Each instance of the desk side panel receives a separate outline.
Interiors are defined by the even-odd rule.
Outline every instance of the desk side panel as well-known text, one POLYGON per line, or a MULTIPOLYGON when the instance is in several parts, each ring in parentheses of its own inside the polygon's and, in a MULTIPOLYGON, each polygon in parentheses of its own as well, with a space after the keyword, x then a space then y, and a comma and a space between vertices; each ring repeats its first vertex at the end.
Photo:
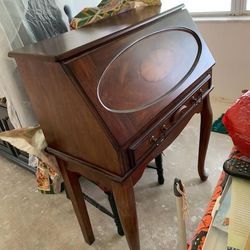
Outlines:
POLYGON ((39 122, 43 130, 49 146, 50 147, 69 155, 93 164, 114 174, 123 175, 124 171, 122 166, 119 162, 118 156, 110 141, 105 131, 91 111, 87 103, 74 86, 59 63, 35 61, 25 61, 20 58, 16 60, 28 94, 30 98, 39 122))

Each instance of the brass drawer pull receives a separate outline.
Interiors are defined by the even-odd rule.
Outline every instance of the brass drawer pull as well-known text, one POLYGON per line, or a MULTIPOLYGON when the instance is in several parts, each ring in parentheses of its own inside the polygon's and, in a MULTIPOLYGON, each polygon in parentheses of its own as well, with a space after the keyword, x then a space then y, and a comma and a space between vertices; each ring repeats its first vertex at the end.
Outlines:
POLYGON ((200 88, 199 91, 199 95, 197 97, 193 96, 192 97, 192 101, 194 105, 197 105, 201 103, 202 102, 203 92, 204 92, 202 88, 200 88))
POLYGON ((150 139, 150 143, 156 143, 157 142, 157 138, 154 136, 153 135, 150 139))
POLYGON ((166 138, 164 137, 159 140, 158 141, 156 145, 158 147, 161 143, 165 141, 166 138))
POLYGON ((173 122, 176 122, 183 114, 184 112, 185 114, 185 110, 186 111, 188 107, 185 105, 184 105, 180 108, 179 109, 174 115, 173 118, 173 122))
POLYGON ((199 100, 199 97, 196 98, 195 96, 192 96, 192 103, 195 105, 197 105, 199 100))
POLYGON ((163 124, 161 128, 161 131, 164 132, 168 129, 168 126, 165 124, 163 124))

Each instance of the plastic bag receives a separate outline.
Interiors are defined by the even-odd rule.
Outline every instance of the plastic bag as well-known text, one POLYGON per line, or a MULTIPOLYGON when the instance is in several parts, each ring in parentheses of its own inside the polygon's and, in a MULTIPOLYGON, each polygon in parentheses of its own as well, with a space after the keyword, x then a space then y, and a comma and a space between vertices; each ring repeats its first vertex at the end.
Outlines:
POLYGON ((243 95, 228 109, 223 118, 223 122, 234 144, 240 152, 244 155, 248 157, 250 157, 250 90, 243 95))
POLYGON ((61 193, 61 185, 63 181, 57 162, 54 156, 49 154, 44 151, 47 145, 45 138, 40 126, 35 127, 25 128, 11 130, 0 133, 0 139, 5 141, 11 144, 15 147, 26 152, 30 154, 29 161, 29 165, 36 168, 36 173, 38 190, 43 193, 61 193))

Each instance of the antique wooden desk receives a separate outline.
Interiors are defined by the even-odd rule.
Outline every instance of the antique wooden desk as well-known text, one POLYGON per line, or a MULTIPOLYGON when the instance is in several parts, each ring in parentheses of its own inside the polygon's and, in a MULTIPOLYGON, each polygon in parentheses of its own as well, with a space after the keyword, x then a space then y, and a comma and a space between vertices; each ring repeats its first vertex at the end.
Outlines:
MULTIPOLYGON (((209 139, 212 114, 209 99, 209 93, 212 89, 211 83, 213 58, 187 11, 181 6, 165 11, 160 6, 134 10, 102 21, 77 31, 72 31, 51 39, 19 49, 9 54, 15 58, 24 83, 49 146, 48 151, 57 157, 64 178, 65 184, 73 205, 86 242, 90 244, 95 241, 78 180, 81 175, 113 193, 124 230, 130 249, 136 250, 140 249, 138 227, 133 186, 142 174, 147 163, 162 152, 175 139, 195 113, 201 113, 201 124, 198 167, 200 178, 204 181, 207 177, 204 171, 204 162, 209 139)), ((185 172, 185 166, 179 170, 185 172)))

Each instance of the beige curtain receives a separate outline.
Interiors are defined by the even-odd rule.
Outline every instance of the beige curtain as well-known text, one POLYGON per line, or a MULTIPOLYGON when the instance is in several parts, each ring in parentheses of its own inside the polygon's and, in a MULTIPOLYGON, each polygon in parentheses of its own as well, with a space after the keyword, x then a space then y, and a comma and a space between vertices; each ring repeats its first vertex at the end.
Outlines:
POLYGON ((37 122, 34 115, 29 101, 16 69, 16 65, 14 61, 7 56, 9 51, 12 49, 2 25, 0 23, 0 49, 1 47, 0 54, 0 93, 1 97, 7 97, 7 103, 8 111, 11 122, 15 128, 25 127, 34 125, 37 122))
POLYGON ((57 29, 59 34, 68 30, 68 19, 63 10, 63 5, 68 3, 71 4, 72 0, 0 0, 0 81, 0 97, 6 97, 7 101, 8 111, 11 122, 15 128, 34 126, 37 123, 28 98, 16 68, 15 60, 8 58, 8 53, 9 51, 51 36, 56 35, 57 29), (42 22, 44 16, 44 26, 42 22))

